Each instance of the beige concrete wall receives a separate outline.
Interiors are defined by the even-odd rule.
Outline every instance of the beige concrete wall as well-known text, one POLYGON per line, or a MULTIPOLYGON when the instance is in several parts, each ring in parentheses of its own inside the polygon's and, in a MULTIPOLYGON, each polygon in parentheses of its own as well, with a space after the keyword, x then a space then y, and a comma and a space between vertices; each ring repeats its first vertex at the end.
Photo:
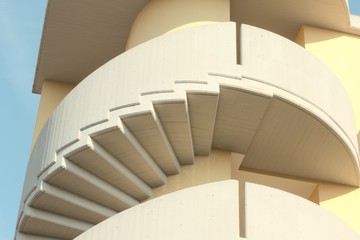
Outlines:
POLYGON ((76 85, 52 81, 44 81, 42 89, 42 92, 39 105, 38 110, 37 118, 34 131, 33 138, 32 147, 36 141, 39 134, 44 125, 51 114, 57 106, 62 100, 76 85))
POLYGON ((347 34, 309 26, 303 26, 303 33, 304 45, 307 50, 316 56, 335 73, 342 83, 348 93, 353 105, 354 110, 356 117, 357 130, 360 131, 360 96, 359 92, 360 88, 360 74, 359 67, 360 45, 360 37, 347 34))
POLYGON ((195 25, 204 24, 212 22, 221 22, 230 20, 230 0, 180 0, 182 1, 174 0, 152 0, 138 15, 133 24, 128 40, 126 49, 130 49, 139 44, 179 27, 183 26, 187 27, 195 25))

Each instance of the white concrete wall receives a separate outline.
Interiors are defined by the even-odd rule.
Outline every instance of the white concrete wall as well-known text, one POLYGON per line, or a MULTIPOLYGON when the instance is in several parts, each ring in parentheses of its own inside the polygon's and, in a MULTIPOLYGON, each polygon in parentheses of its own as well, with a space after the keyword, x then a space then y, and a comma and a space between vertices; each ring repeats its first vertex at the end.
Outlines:
POLYGON ((75 238, 77 240, 88 240, 97 239, 108 240, 123 239, 142 240, 146 239, 150 240, 203 239, 215 240, 224 239, 231 240, 240 239, 239 234, 239 211, 238 204, 239 198, 237 181, 233 180, 224 181, 197 186, 162 196, 139 205, 118 214, 104 221, 75 238))
POLYGON ((75 240, 84 240, 101 239, 105 240, 124 239, 152 239, 156 240, 167 239, 247 239, 252 240, 275 239, 295 239, 321 240, 344 239, 351 240, 360 239, 360 237, 341 221, 315 204, 300 197, 277 189, 250 183, 245 183, 245 196, 239 196, 237 180, 227 180, 193 187, 165 195, 138 205, 114 216, 97 225, 78 236, 75 240), (245 223, 246 229, 245 238, 239 238, 239 214, 245 214, 245 223), (239 197, 245 197, 245 213, 239 213, 239 197))
POLYGON ((336 240, 341 239, 354 240, 360 238, 352 229, 340 220, 315 204, 300 197, 280 190, 255 184, 247 183, 245 186, 245 210, 246 232, 246 238, 250 240, 276 239, 309 240, 336 240))

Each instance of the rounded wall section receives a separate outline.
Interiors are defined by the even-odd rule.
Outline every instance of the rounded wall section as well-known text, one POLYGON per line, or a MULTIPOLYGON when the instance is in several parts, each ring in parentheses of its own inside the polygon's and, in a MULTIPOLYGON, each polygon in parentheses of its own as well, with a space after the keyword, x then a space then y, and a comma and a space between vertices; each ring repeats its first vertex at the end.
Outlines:
POLYGON ((331 214, 317 205, 298 196, 276 189, 260 185, 249 183, 245 183, 245 211, 246 233, 246 239, 252 240, 269 239, 292 239, 296 240, 309 239, 322 239, 335 240, 339 239, 358 240, 360 238, 351 228, 331 214))
POLYGON ((132 26, 127 43, 126 49, 132 48, 144 42, 154 38, 179 27, 182 26, 190 27, 196 25, 206 24, 210 22, 222 22, 231 20, 229 11, 230 7, 230 0, 152 0, 141 11, 136 18, 132 26))
POLYGON ((141 240, 144 239, 215 239, 220 239, 239 240, 239 208, 238 204, 239 198, 237 181, 231 180, 212 183, 189 188, 148 201, 112 217, 90 229, 74 240, 85 240, 99 239, 100 235, 102 240, 127 239, 141 240))
POLYGON ((251 183, 245 183, 244 195, 239 195, 238 180, 226 180, 188 188, 153 199, 114 216, 102 222, 78 236, 75 240, 89 240, 101 238, 105 240, 126 239, 193 239, 217 239, 222 238, 234 240, 245 239, 254 240, 267 239, 307 239, 311 240, 324 239, 333 240, 337 239, 360 240, 359 236, 343 222, 315 204, 300 197, 281 190, 251 183), (239 219, 245 222, 246 229, 242 238, 239 231, 239 219), (242 212, 239 208, 240 198, 244 198, 245 204, 242 212))

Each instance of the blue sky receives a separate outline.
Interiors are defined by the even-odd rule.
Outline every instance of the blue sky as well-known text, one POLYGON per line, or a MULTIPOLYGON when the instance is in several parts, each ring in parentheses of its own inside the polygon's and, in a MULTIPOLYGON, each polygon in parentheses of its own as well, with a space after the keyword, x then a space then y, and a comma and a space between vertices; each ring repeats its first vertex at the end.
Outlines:
MULTIPOLYGON (((2 134, 0 138, 0 181, 2 194, 0 196, 0 240, 7 240, 13 239, 15 226, 22 187, 23 183, 28 159, 39 98, 39 96, 31 93, 32 86, 42 28, 47 0, 0 0, 0 106, 3 113, 0 116, 0 129, 2 134)), ((349 0, 351 11, 355 14, 360 15, 360 0, 349 0)))
POLYGON ((350 7, 350 12, 353 14, 360 15, 360 0, 348 0, 350 7))
POLYGON ((41 0, 31 1, 29 0, 0 0, 0 107, 2 112, 0 119, 0 128, 2 137, 0 139, 0 159, 1 163, 0 174, 1 193, 0 198, 0 240, 7 240, 13 239, 20 197, 32 139, 33 129, 36 117, 37 107, 39 100, 39 96, 31 93, 32 86, 43 22, 47 0, 41 0))

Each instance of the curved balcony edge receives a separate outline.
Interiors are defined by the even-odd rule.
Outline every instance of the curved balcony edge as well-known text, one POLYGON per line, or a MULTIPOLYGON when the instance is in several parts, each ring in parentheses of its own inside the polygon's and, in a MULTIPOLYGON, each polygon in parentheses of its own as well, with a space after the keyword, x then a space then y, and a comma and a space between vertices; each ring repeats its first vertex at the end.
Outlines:
POLYGON ((238 183, 234 180, 227 180, 193 187, 175 192, 149 201, 127 211, 117 214, 80 235, 74 240, 95 239, 99 236, 103 236, 105 240, 110 240, 122 238, 135 239, 142 239, 149 237, 156 239, 168 239, 175 235, 189 239, 196 238, 217 239, 225 237, 226 239, 247 239, 251 240, 262 239, 272 236, 283 239, 317 239, 325 237, 327 239, 338 239, 344 237, 348 239, 359 239, 359 236, 340 220, 313 203, 295 195, 276 189, 252 183, 245 183, 245 196, 239 196, 238 183), (244 238, 240 238, 239 225, 239 219, 244 220, 246 229, 244 238), (245 201, 244 213, 239 210, 239 200, 243 197, 245 201), (297 224, 288 219, 295 219, 302 224, 297 224), (244 218, 239 216, 244 214, 244 218), (169 217, 173 221, 168 221, 169 217), (105 234, 109 232, 113 234, 105 234))

